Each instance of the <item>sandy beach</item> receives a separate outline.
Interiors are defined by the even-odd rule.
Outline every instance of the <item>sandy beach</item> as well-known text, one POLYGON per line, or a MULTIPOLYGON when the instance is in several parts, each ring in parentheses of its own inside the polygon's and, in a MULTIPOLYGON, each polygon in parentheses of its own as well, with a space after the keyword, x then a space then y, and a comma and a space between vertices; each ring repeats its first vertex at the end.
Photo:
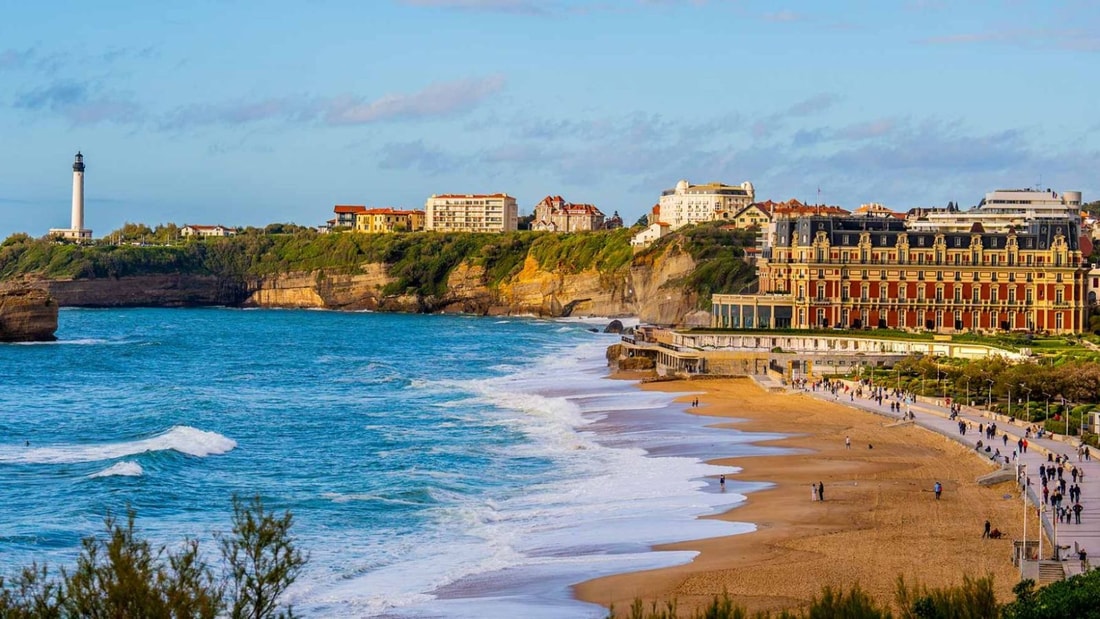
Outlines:
POLYGON ((881 602, 892 603, 898 576, 930 586, 958 585, 964 576, 992 575, 999 599, 1009 600, 1019 574, 1011 564, 1012 540, 1020 538, 1023 524, 1020 496, 1011 482, 982 488, 974 479, 992 470, 990 463, 945 437, 913 426, 887 427, 892 420, 807 395, 767 393, 748 378, 648 383, 642 389, 698 393, 680 401, 701 400, 696 414, 714 417, 714 424, 749 431, 781 432, 792 436, 768 444, 799 449, 798 454, 721 459, 712 462, 742 472, 727 475, 728 479, 772 482, 774 487, 748 495, 747 502, 715 518, 757 524, 755 533, 659 546, 666 550, 693 550, 701 553, 689 564, 663 569, 610 576, 582 583, 575 588, 577 598, 626 611, 634 599, 663 600, 674 598, 683 614, 725 592, 752 611, 792 608, 808 603, 824 586, 845 587, 855 583, 881 602), (1006 535, 1000 541, 981 538, 986 519, 1006 535), (824 483, 825 502, 812 502, 811 483, 824 483), (931 488, 938 479, 944 486, 943 498, 937 502, 931 488), (851 449, 845 448, 845 437, 851 437, 851 449))

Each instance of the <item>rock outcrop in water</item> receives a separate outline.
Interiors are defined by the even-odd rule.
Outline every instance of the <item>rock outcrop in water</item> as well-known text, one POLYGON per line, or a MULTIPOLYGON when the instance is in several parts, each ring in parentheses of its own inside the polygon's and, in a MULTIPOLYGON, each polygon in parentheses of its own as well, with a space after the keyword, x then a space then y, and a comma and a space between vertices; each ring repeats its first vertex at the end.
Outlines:
POLYGON ((58 324, 58 304, 44 289, 28 287, 15 287, 0 290, 0 341, 9 342, 40 341, 52 341, 56 339, 55 334, 58 324))

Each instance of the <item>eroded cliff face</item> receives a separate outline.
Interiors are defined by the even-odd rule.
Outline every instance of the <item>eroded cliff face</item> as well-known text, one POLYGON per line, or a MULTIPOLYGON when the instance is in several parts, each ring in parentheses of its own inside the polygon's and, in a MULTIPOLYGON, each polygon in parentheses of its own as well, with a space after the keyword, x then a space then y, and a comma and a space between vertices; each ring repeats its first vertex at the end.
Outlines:
POLYGON ((34 341, 52 341, 56 339, 55 334, 58 324, 58 303, 50 297, 46 290, 40 288, 14 287, 6 290, 0 290, 0 341, 11 342, 34 341))
POLYGON ((413 291, 395 295, 383 295, 384 288, 393 282, 383 264, 371 263, 360 265, 359 274, 345 274, 322 271, 289 273, 253 278, 243 281, 225 281, 212 277, 168 275, 42 282, 62 306, 98 307, 139 306, 194 306, 213 305, 290 308, 317 308, 427 313, 436 312, 488 315, 589 316, 611 317, 636 316, 647 323, 678 324, 695 308, 696 297, 675 283, 696 267, 688 254, 672 250, 643 265, 638 265, 617 274, 608 274, 592 269, 577 273, 564 273, 543 269, 528 255, 519 273, 491 288, 483 267, 462 263, 449 274, 446 292, 442 297, 421 297, 413 291))

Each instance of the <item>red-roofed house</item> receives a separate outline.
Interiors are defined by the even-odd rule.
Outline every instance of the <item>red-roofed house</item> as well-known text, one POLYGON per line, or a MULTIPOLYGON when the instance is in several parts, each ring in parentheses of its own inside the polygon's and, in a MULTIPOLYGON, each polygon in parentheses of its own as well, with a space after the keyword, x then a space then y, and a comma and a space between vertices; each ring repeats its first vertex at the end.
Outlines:
POLYGON ((208 237, 226 237, 236 235, 236 230, 219 225, 196 225, 188 224, 180 228, 180 235, 186 237, 197 236, 205 238, 208 237))
POLYGON ((603 229, 606 216, 597 208, 590 204, 576 204, 565 202, 561 196, 547 196, 535 206, 532 230, 560 232, 570 232, 603 229))
POLYGON ((362 205, 335 205, 333 211, 336 215, 335 222, 335 227, 339 227, 346 226, 352 228, 356 227, 356 216, 360 213, 365 212, 366 207, 362 205))

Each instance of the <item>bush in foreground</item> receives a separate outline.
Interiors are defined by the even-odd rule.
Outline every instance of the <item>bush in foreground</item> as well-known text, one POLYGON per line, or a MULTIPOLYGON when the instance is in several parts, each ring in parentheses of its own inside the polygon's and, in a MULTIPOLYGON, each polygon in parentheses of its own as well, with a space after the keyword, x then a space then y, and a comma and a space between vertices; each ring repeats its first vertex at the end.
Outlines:
POLYGON ((47 568, 34 565, 24 569, 8 584, 0 577, 0 618, 23 619, 37 618, 146 619, 212 618, 227 614, 234 619, 258 619, 293 616, 292 608, 281 609, 278 598, 296 579, 307 560, 295 546, 290 531, 293 520, 289 511, 280 516, 265 510, 259 496, 246 503, 234 497, 233 534, 219 538, 225 572, 220 578, 200 554, 197 540, 186 540, 180 549, 155 548, 135 533, 135 513, 130 509, 124 524, 109 514, 105 520, 106 538, 87 537, 72 572, 62 568, 58 577, 51 576, 47 568))

